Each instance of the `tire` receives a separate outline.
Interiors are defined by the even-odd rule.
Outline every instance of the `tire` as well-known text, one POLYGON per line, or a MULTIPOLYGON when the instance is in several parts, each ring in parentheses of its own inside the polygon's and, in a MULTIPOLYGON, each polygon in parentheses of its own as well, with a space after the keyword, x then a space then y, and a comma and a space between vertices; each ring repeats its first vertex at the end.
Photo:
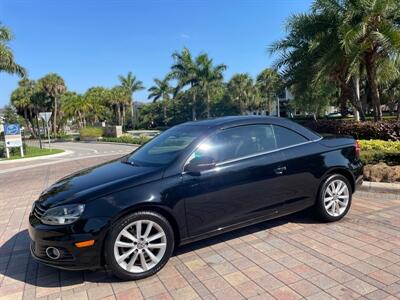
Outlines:
POLYGON ((136 280, 148 277, 158 272, 166 264, 173 252, 174 248, 174 233, 172 228, 168 221, 161 215, 157 213, 149 211, 139 211, 124 217, 116 222, 106 238, 105 251, 105 258, 107 266, 118 278, 125 280, 136 280), (149 226, 151 230, 147 233, 149 226), (137 237, 140 231, 140 238, 137 237))
POLYGON ((337 221, 343 218, 348 212, 351 206, 352 196, 352 188, 350 183, 348 179, 342 175, 338 174, 333 174, 328 177, 323 181, 319 190, 318 197, 315 205, 315 209, 320 219, 326 222, 332 222, 337 221), (340 184, 340 186, 337 190, 337 188, 340 184))

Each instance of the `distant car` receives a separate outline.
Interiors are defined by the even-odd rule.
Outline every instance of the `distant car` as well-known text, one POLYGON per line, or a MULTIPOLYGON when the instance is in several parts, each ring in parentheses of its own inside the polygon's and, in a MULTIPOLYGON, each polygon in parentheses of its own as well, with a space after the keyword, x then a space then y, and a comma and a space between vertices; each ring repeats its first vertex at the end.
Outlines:
POLYGON ((327 113, 326 118, 338 118, 342 117, 342 114, 339 112, 333 112, 328 114, 327 113))
MULTIPOLYGON (((341 118, 344 116, 339 112, 332 112, 334 113, 330 113, 325 116, 325 117, 329 119, 332 118, 341 118)), ((346 115, 345 117, 353 117, 352 111, 350 110, 349 110, 346 115)))
POLYGON ((352 195, 362 178, 362 164, 359 158, 359 146, 352 137, 323 137, 287 119, 255 116, 242 117, 229 117, 186 123, 167 130, 128 156, 87 169, 62 179, 43 192, 34 204, 29 218, 32 256, 49 265, 67 269, 88 269, 105 265, 122 279, 140 279, 154 274, 165 265, 177 245, 181 245, 245 226, 313 207, 315 213, 325 221, 336 221, 345 216, 351 205, 352 195))

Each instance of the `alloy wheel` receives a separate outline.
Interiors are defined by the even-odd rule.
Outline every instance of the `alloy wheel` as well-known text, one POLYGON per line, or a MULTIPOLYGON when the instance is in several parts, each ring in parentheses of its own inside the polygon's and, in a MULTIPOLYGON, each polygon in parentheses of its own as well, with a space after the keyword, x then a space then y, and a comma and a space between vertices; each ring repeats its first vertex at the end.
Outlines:
POLYGON ((121 230, 116 239, 114 245, 114 256, 116 261, 121 268, 132 273, 140 273, 145 272, 155 267, 162 259, 166 251, 167 243, 166 234, 160 225, 153 221, 149 220, 139 220, 131 223, 126 226, 121 230))
POLYGON ((349 190, 347 184, 343 181, 339 179, 335 179, 326 187, 323 198, 324 200, 324 206, 327 213, 331 216, 336 217, 341 216, 345 212, 347 207, 349 203, 349 190))

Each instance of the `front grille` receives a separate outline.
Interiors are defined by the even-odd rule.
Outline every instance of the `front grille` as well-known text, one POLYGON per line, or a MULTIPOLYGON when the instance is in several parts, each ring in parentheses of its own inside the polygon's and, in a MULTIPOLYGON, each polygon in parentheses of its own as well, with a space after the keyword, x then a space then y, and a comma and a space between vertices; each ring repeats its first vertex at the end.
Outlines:
POLYGON ((35 203, 33 211, 33 215, 37 217, 38 219, 42 219, 41 218, 45 212, 45 208, 44 210, 40 205, 41 204, 35 203))

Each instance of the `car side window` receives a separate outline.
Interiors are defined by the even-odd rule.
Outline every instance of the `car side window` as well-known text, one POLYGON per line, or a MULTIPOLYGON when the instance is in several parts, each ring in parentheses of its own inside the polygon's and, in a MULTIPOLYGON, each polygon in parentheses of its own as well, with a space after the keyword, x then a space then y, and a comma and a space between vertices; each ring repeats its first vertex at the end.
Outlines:
POLYGON ((254 125, 240 126, 223 130, 204 140, 194 153, 192 158, 194 157, 207 156, 212 157, 218 163, 269 151, 277 149, 277 145, 273 130, 271 125, 258 124, 254 125))
POLYGON ((284 127, 276 125, 273 125, 273 127, 277 143, 278 148, 281 148, 290 146, 306 142, 308 141, 308 139, 294 131, 284 127))

